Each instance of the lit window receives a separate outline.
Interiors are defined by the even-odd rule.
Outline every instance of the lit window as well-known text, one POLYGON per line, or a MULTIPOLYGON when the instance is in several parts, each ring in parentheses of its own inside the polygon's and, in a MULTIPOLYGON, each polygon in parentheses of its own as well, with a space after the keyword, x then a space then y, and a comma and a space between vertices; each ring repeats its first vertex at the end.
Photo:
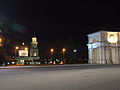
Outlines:
POLYGON ((37 56, 37 54, 35 52, 33 56, 37 56))
POLYGON ((37 38, 35 36, 33 39, 32 37, 32 42, 37 42, 37 38))

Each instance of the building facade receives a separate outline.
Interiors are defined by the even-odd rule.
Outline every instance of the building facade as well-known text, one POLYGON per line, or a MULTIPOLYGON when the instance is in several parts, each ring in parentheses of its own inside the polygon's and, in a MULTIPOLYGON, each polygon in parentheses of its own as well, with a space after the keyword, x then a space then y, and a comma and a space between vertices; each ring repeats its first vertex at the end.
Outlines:
POLYGON ((88 49, 88 56, 89 54, 88 59, 89 57, 88 63, 95 64, 120 64, 120 32, 103 31, 98 31, 100 32, 96 32, 88 35, 88 45, 87 43, 88 49))
POLYGON ((38 38, 34 37, 32 39, 30 51, 30 57, 32 60, 36 59, 36 60, 40 58, 39 56, 39 52, 37 39, 38 38))
POLYGON ((18 65, 20 64, 24 65, 25 64, 39 64, 40 62, 35 61, 39 59, 40 59, 39 54, 38 44, 37 39, 38 38, 34 37, 33 36, 30 49, 23 44, 21 44, 23 45, 19 47, 18 51, 18 55, 17 59, 18 65))

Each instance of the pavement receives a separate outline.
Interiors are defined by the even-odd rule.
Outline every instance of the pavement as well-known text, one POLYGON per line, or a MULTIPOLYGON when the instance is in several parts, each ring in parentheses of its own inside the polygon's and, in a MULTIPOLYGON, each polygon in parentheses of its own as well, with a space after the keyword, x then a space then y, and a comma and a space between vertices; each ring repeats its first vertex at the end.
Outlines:
POLYGON ((69 65, 57 65, 39 66, 14 66, 0 67, 0 90, 120 90, 120 65, 105 65, 87 64, 73 64, 69 65))

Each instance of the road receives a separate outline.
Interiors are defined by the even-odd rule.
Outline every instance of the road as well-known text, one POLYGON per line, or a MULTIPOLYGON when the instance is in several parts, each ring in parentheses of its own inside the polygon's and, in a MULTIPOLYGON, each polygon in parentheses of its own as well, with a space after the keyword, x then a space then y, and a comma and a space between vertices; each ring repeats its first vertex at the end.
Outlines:
POLYGON ((82 65, 77 64, 75 65, 62 65, 36 66, 17 66, 19 67, 14 66, 4 67, 0 67, 0 90, 119 90, 120 88, 120 65, 99 65, 81 64, 82 65))

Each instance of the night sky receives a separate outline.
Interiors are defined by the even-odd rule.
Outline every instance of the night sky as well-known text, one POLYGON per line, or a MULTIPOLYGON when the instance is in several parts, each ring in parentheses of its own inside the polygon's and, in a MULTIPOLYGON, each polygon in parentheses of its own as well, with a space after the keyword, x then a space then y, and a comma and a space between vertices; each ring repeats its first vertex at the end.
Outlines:
POLYGON ((82 1, 78 0, 78 1, 73 0, 71 1, 65 1, 59 0, 61 1, 55 0, 54 1, 48 0, 0 0, 0 15, 3 15, 9 17, 14 23, 18 23, 25 27, 23 31, 20 32, 22 36, 18 39, 21 40, 25 40, 25 36, 27 41, 28 40, 35 34, 37 36, 39 40, 41 45, 48 47, 48 49, 51 47, 55 47, 58 43, 59 45, 64 44, 68 41, 66 40, 71 40, 76 41, 76 45, 80 45, 81 50, 81 54, 84 50, 87 50, 87 45, 86 47, 87 41, 87 37, 86 35, 93 32, 101 30, 105 30, 120 31, 120 10, 119 3, 110 1, 109 2, 105 1, 100 1, 96 0, 92 1, 91 0, 87 1, 86 0, 82 1))

